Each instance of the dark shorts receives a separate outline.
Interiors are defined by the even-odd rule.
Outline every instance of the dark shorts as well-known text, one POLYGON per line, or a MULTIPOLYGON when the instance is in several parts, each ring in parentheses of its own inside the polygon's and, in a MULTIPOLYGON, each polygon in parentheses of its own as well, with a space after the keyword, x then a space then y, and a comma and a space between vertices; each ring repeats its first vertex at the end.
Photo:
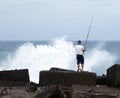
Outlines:
POLYGON ((84 59, 83 55, 77 55, 77 64, 84 64, 84 59))

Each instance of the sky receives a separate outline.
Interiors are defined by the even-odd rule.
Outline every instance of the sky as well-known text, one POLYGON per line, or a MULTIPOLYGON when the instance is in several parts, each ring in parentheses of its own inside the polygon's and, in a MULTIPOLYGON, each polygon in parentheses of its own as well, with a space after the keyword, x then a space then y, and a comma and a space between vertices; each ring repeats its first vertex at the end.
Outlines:
POLYGON ((67 36, 67 39, 72 40, 76 40, 80 39, 81 40, 85 40, 87 36, 88 32, 88 30, 92 16, 94 16, 93 20, 89 34, 88 40, 119 40, 120 34, 120 4, 120 0, 0 0, 0 40, 51 40, 55 38, 64 37, 62 36, 67 36))

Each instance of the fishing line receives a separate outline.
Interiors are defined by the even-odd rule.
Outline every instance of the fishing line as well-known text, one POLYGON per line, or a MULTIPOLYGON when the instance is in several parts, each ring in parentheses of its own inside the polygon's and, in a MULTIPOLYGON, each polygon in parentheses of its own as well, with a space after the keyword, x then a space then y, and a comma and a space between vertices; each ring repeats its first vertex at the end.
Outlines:
POLYGON ((93 21, 94 17, 94 15, 93 13, 90 23, 88 30, 87 36, 85 42, 84 47, 86 47, 88 40, 89 35, 93 21))

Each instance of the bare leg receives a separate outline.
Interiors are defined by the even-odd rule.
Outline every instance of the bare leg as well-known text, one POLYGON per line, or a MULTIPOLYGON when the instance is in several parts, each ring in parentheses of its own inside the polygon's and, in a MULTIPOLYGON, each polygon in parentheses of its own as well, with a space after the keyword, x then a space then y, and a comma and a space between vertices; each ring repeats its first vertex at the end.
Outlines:
POLYGON ((80 72, 81 71, 80 66, 80 64, 78 64, 78 67, 77 72, 80 72))
POLYGON ((77 68, 78 66, 77 72, 79 72, 80 65, 78 63, 77 68))
POLYGON ((81 64, 82 69, 82 73, 84 70, 84 64, 81 64))

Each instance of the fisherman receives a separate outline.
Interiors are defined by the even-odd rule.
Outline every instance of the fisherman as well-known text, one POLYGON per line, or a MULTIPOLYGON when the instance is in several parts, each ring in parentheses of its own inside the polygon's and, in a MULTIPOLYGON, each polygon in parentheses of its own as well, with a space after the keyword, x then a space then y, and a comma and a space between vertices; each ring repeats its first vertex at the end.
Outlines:
POLYGON ((78 67, 77 72, 83 71, 82 72, 84 71, 84 56, 83 55, 86 50, 82 44, 81 46, 81 42, 82 41, 78 40, 77 45, 75 47, 76 52, 77 66, 78 67), (82 69, 80 69, 80 64, 81 66, 82 69))

